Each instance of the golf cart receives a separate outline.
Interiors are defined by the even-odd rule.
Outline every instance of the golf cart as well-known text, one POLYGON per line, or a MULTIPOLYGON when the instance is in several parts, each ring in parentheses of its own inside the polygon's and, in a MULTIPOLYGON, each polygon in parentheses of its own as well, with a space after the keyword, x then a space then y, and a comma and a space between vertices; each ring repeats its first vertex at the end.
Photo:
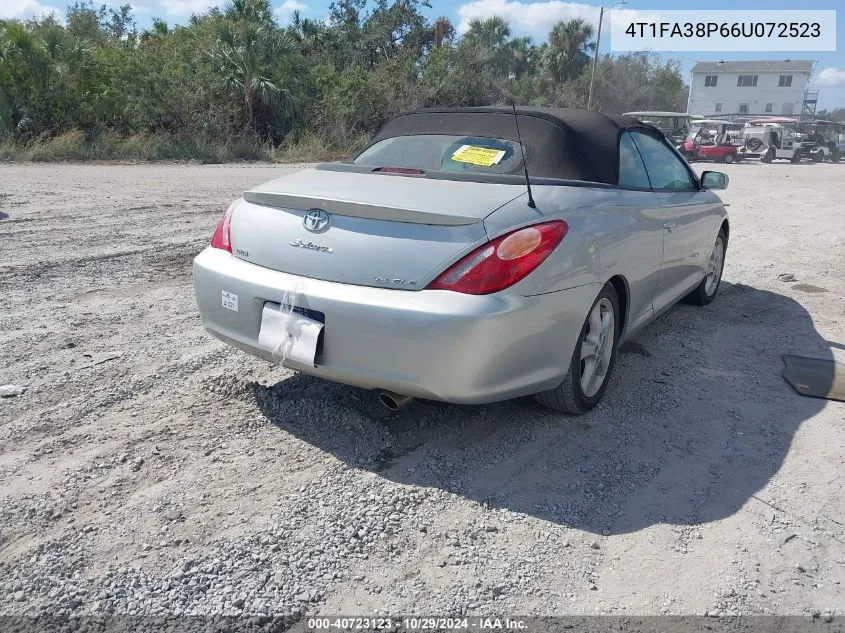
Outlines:
POLYGON ((802 136, 802 141, 810 156, 817 162, 828 160, 835 163, 839 161, 842 154, 839 147, 839 137, 841 132, 845 131, 843 124, 825 120, 816 120, 798 123, 797 129, 802 136))
POLYGON ((739 144, 737 158, 759 158, 763 162, 768 163, 775 159, 787 159, 794 163, 799 162, 807 154, 801 142, 799 135, 792 129, 779 124, 767 123, 763 125, 753 125, 750 121, 740 132, 736 139, 739 144))
POLYGON ((666 137, 671 142, 680 149, 689 132, 691 121, 703 119, 703 117, 699 116, 690 115, 686 113, 657 111, 624 112, 624 116, 630 116, 643 122, 654 126, 660 130, 666 137))
POLYGON ((693 120, 688 135, 678 150, 689 160, 710 160, 721 162, 731 163, 741 159, 738 154, 738 149, 729 136, 729 130, 734 124, 729 121, 713 119, 693 120))

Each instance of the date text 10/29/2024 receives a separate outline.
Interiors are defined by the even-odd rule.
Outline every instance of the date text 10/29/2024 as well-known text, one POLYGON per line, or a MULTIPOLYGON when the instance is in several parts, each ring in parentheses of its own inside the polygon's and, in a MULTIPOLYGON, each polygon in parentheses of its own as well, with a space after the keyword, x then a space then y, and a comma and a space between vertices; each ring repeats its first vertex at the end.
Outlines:
POLYGON ((402 617, 398 618, 382 617, 316 617, 306 619, 306 632, 331 631, 445 631, 480 630, 523 631, 527 629, 527 623, 523 620, 518 618, 482 617, 441 617, 402 617))

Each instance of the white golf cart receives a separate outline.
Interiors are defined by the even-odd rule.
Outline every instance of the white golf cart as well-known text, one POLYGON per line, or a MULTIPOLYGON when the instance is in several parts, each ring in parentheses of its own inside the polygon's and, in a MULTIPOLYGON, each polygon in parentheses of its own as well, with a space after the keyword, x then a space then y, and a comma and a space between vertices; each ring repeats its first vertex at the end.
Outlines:
POLYGON ((749 121, 736 138, 739 145, 738 155, 744 158, 758 158, 763 162, 768 163, 775 159, 787 159, 794 163, 799 162, 807 153, 801 142, 800 136, 792 129, 775 123, 755 124, 749 121))

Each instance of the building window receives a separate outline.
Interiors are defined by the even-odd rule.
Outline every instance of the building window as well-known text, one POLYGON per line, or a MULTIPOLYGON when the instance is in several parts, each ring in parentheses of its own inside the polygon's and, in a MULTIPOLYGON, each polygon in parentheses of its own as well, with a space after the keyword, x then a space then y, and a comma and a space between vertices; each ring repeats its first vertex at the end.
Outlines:
POLYGON ((739 87, 756 87, 758 82, 758 75, 738 75, 737 86, 739 87))
POLYGON ((791 87, 793 75, 780 75, 778 85, 780 87, 791 87))
POLYGON ((739 104, 738 114, 748 114, 749 108, 749 104, 745 103, 741 104, 739 104))
POLYGON ((722 110, 722 103, 716 103, 715 106, 715 112, 720 113, 722 110))
POLYGON ((771 113, 773 108, 773 104, 771 103, 766 103, 765 108, 765 112, 767 113, 771 113))
POLYGON ((788 103, 784 103, 782 109, 782 114, 787 115, 789 115, 793 114, 794 103, 790 102, 788 103))
POLYGON ((718 76, 716 75, 708 75, 706 76, 705 77, 705 87, 716 87, 717 85, 718 76))

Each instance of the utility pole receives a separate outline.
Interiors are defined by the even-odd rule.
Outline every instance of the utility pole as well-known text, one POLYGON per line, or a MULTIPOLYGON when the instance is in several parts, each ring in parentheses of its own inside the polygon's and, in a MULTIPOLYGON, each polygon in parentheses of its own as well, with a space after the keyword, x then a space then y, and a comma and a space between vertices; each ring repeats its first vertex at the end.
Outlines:
POLYGON ((597 38, 590 78, 588 97, 588 110, 591 110, 592 106, 593 87, 594 83, 596 69, 599 52, 604 8, 603 5, 600 9, 600 17, 598 25, 597 38))
MULTIPOLYGON (((599 57, 600 44, 603 18, 605 9, 602 5, 600 8, 600 17, 598 25, 597 37, 596 44, 592 66, 589 86, 588 99, 588 111, 592 108, 593 87, 594 83, 598 57, 599 57)), ((618 7, 627 4, 627 0, 621 0, 613 7, 618 7)))

